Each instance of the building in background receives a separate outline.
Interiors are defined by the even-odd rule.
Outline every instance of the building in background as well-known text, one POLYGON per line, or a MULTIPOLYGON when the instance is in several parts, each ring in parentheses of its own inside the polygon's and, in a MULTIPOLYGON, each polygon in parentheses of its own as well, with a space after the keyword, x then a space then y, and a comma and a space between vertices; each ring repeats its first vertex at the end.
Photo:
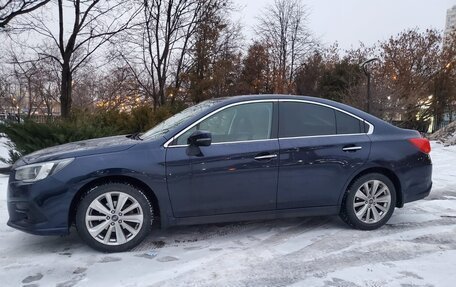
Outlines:
POLYGON ((452 32, 456 32, 456 5, 453 6, 453 7, 447 10, 446 21, 445 27, 444 36, 446 39, 452 32))
MULTIPOLYGON (((445 27, 444 34, 444 39, 449 39, 450 34, 452 33, 456 33, 456 5, 454 5, 454 6, 448 9, 447 11, 445 27)), ((442 121, 439 126, 433 126, 434 131, 446 126, 452 122, 456 120, 456 102, 455 100, 452 104, 446 107, 446 110, 443 115, 442 121)))

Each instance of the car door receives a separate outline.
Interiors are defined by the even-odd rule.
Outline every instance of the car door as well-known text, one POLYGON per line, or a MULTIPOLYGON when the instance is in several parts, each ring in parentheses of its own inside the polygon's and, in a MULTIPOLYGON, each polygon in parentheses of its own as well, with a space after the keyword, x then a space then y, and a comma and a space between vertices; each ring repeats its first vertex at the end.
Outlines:
POLYGON ((276 202, 278 170, 278 146, 276 118, 277 108, 275 101, 265 101, 245 102, 227 106, 198 121, 176 136, 167 149, 166 164, 168 190, 173 211, 175 217, 187 217, 257 211, 273 210, 276 206, 276 202), (199 152, 196 156, 188 149, 195 148, 187 145, 187 138, 196 130, 209 131, 212 135, 212 145, 204 147, 199 147, 199 152))
POLYGON ((279 164, 279 175, 277 205, 278 209, 309 207, 336 206, 340 196, 348 180, 357 169, 365 163, 369 155, 371 142, 367 134, 368 130, 368 124, 362 120, 341 110, 317 103, 301 101, 279 101, 279 143, 280 147, 279 164))

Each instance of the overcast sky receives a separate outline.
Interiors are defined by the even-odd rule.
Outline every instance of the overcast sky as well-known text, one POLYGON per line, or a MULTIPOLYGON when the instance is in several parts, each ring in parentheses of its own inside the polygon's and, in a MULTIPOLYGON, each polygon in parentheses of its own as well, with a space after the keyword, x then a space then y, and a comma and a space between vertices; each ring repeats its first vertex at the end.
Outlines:
MULTIPOLYGON (((345 49, 358 47, 360 41, 368 45, 375 43, 379 40, 384 40, 398 33, 407 28, 417 27, 421 29, 436 28, 443 31, 447 9, 456 4, 456 0, 301 0, 310 10, 309 25, 314 34, 324 43, 329 44, 338 41, 341 48, 345 49)), ((246 41, 248 42, 255 36, 252 28, 256 23, 256 18, 268 4, 273 3, 273 0, 232 0, 241 10, 234 15, 243 23, 246 41)))

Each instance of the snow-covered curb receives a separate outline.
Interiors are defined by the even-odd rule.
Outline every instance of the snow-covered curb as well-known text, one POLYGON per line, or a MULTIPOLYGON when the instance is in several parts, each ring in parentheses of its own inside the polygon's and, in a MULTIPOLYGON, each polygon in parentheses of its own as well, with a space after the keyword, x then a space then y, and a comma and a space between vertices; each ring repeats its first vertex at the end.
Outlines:
MULTIPOLYGON (((6 146, 8 142, 8 138, 7 138, 2 134, 0 134, 0 159, 8 160, 9 158, 9 154, 7 146, 6 146)), ((9 165, 0 160, 0 169, 8 166, 9 165)))
POLYGON ((448 125, 440 129, 431 135, 430 138, 432 140, 438 141, 442 143, 447 146, 452 145, 456 145, 456 120, 448 125))

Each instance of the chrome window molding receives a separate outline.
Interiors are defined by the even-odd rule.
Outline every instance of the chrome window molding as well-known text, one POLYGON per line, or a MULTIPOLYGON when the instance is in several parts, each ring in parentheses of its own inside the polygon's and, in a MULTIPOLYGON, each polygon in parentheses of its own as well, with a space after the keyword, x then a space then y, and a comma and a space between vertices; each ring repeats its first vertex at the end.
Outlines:
POLYGON ((312 101, 308 100, 294 99, 264 99, 260 100, 255 100, 245 101, 234 103, 221 107, 218 109, 201 118, 179 132, 167 141, 162 145, 166 148, 188 147, 188 145, 170 145, 174 140, 187 131, 207 118, 221 111, 230 107, 246 104, 264 102, 299 102, 313 104, 322 106, 336 110, 344 113, 361 121, 365 123, 370 127, 367 133, 342 134, 320 135, 308 136, 288 137, 284 137, 268 139, 251 140, 237 141, 227 142, 211 143, 214 145, 253 142, 269 141, 273 140, 294 139, 312 138, 321 137, 350 136, 365 135, 371 135, 374 130, 374 125, 364 119, 357 116, 351 113, 333 106, 326 104, 312 101))
MULTIPOLYGON (((172 138, 165 142, 164 146, 165 148, 170 147, 178 147, 189 146, 187 145, 170 145, 174 140, 187 131, 207 118, 215 114, 216 113, 228 108, 244 104, 257 103, 265 102, 269 102, 273 103, 279 101, 276 99, 265 99, 261 100, 255 100, 245 101, 234 103, 221 107, 196 121, 195 122, 176 134, 172 138)), ((263 139, 259 140, 249 140, 248 142, 252 141, 256 141, 271 140, 272 139, 268 139, 263 139)), ((219 143, 212 143, 215 144, 219 144, 223 143, 223 142, 219 143)), ((276 138, 272 140, 278 140, 276 138)), ((224 142, 224 143, 228 143, 229 142, 224 142)), ((240 141, 235 141, 238 142, 240 141)))
MULTIPOLYGON (((318 105, 330 108, 344 113, 361 121, 369 125, 369 129, 367 133, 346 134, 339 134, 342 135, 350 135, 367 134, 369 135, 373 133, 374 129, 374 126, 369 122, 362 118, 344 110, 327 104, 311 101, 307 100, 293 99, 278 99, 279 102, 300 102, 318 105)), ((337 136, 337 134, 335 135, 328 135, 331 136, 337 136)), ((322 136, 326 136, 324 135, 319 135, 322 136)), ((312 137, 314 137, 315 136, 310 136, 312 137)), ((310 137, 309 136, 305 136, 308 137, 310 137)))
POLYGON ((349 136, 362 136, 367 134, 365 133, 356 133, 354 134, 338 134, 322 135, 304 136, 286 137, 281 137, 277 138, 280 140, 291 139, 293 140, 294 139, 314 138, 332 137, 349 136))
MULTIPOLYGON (((272 141, 276 141, 280 140, 277 138, 271 138, 273 139, 267 139, 249 140, 235 141, 227 142, 223 142, 213 143, 210 145, 215 145, 232 144, 248 143, 255 142, 261 142, 272 141)), ((188 147, 189 145, 187 144, 185 145, 171 145, 167 147, 169 148, 173 148, 188 147)))

